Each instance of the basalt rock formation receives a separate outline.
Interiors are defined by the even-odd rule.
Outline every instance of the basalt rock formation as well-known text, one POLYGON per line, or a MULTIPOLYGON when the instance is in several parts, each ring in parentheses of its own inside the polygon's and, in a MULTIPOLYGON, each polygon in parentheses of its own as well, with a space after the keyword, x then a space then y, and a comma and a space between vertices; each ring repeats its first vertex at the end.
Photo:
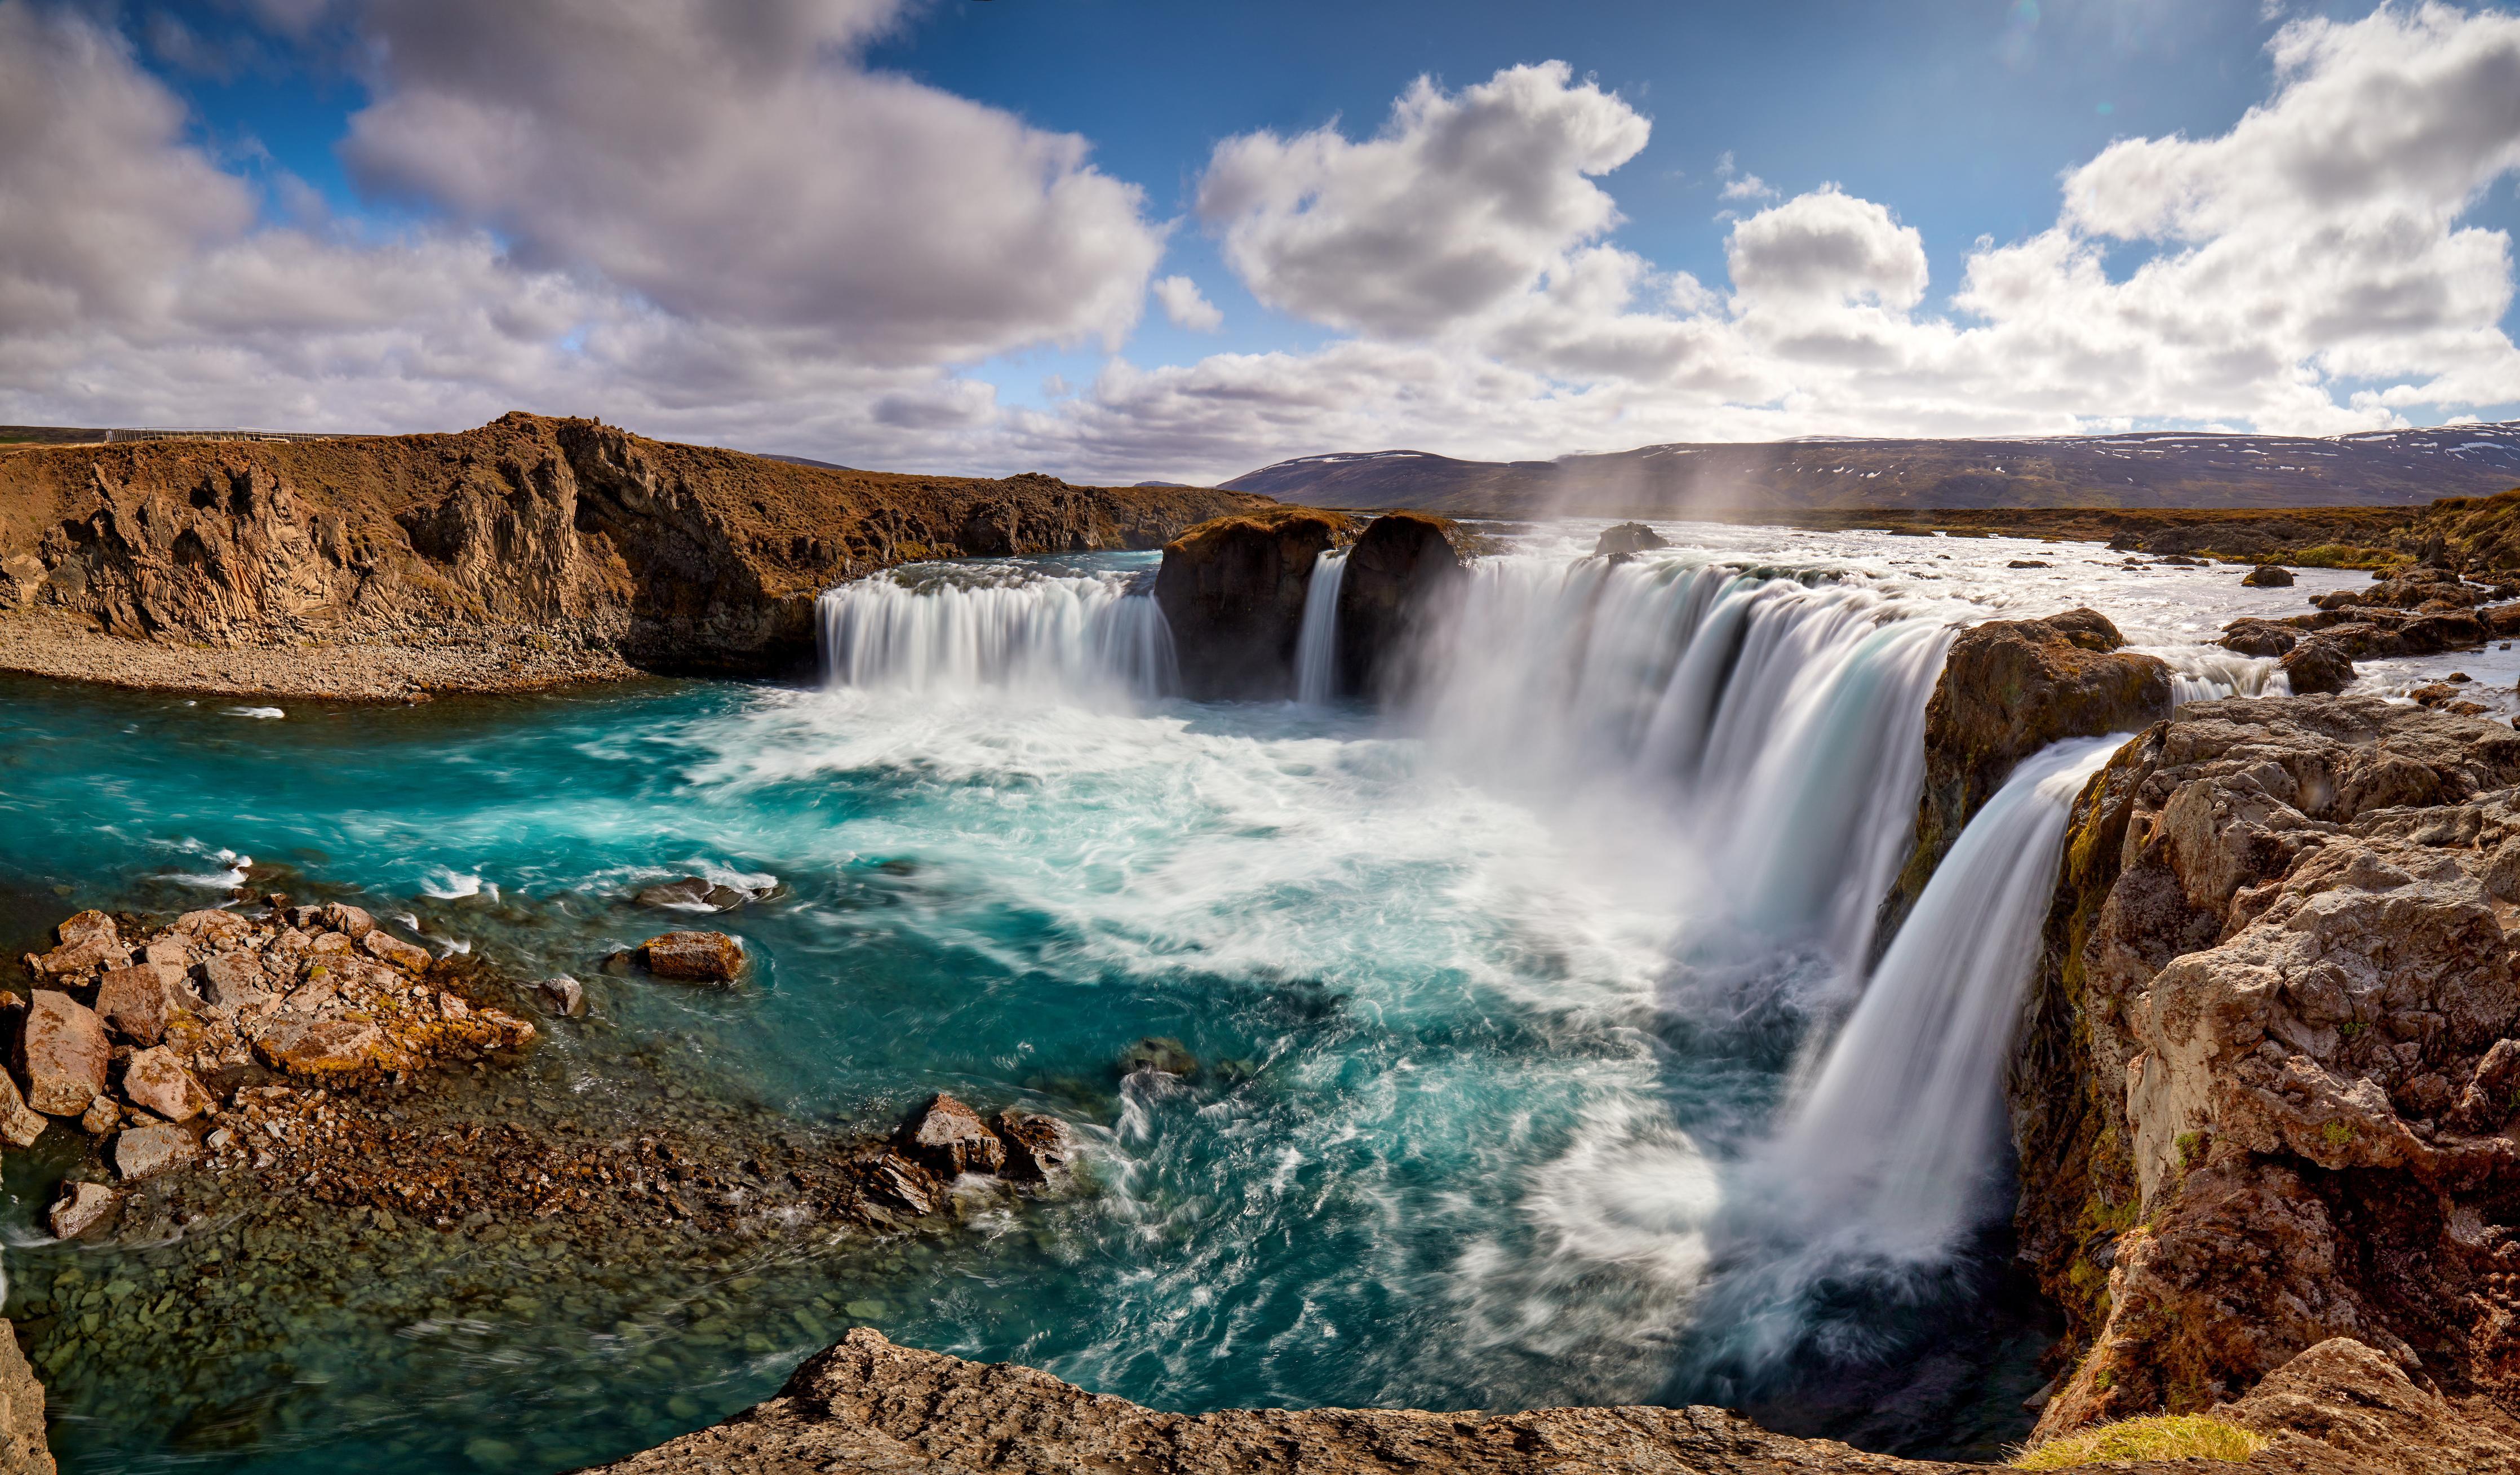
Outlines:
POLYGON ((1408 666, 1429 627, 1443 620, 1447 601, 1466 574, 1459 529, 1450 520, 1406 511, 1375 518, 1359 536, 1350 553, 1338 591, 1337 622, 1338 685, 1341 692, 1378 697, 1398 695, 1415 679, 1408 666))
POLYGON ((1914 849, 1883 908, 1884 938, 1902 921, 1968 819, 2002 784, 2017 762, 2059 739, 2139 730, 2170 714, 2173 693, 2168 668, 2156 658, 2122 652, 2123 638, 2113 624, 2092 609, 2077 609, 2039 621, 1992 621, 1964 630, 1954 640, 1926 711, 1924 785, 1916 821, 1914 849))
POLYGON ((1273 508, 1204 521, 1166 544, 1153 592, 1169 624, 1185 693, 1199 700, 1278 699, 1293 693, 1295 651, 1311 577, 1319 555, 1354 538, 1358 525, 1346 515, 1300 508, 1273 508))
MULTIPOLYGON (((2024 1252, 2069 1319, 2057 1390, 2042 1414, 2042 1437, 2130 1412, 2194 1410, 2233 1398, 2318 1344, 2343 1336, 2375 1350, 2421 1388, 2509 1432, 2520 1405, 2520 1003, 2508 938, 2520 911, 2520 738, 2507 727, 2363 697, 2194 703, 2123 749, 2078 799, 2011 1090, 2024 1252)), ((2508 1468, 2508 1452, 2488 1462, 2443 1468, 2508 1468)))
POLYGON ((463 434, 268 443, 173 440, 25 451, 0 458, 0 665, 130 683, 180 684, 189 660, 203 689, 301 690, 322 695, 409 696, 393 663, 357 659, 372 649, 481 652, 472 663, 401 661, 421 682, 509 688, 643 669, 756 675, 803 668, 813 654, 815 595, 832 583, 902 562, 932 558, 1157 546, 1199 520, 1270 504, 1256 496, 1192 488, 1083 488, 1035 475, 991 481, 863 474, 648 439, 599 422, 515 414, 463 434), (220 654, 286 649, 290 662, 255 666, 220 654))

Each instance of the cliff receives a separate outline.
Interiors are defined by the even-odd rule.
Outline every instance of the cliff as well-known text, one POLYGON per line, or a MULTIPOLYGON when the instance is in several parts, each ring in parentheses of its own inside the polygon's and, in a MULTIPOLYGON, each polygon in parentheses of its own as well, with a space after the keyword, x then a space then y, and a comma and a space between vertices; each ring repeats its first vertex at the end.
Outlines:
POLYGON ((2520 737, 2507 727, 2362 697, 2319 697, 2192 704, 2123 749, 2078 799, 2010 1094, 2022 1187, 2017 1221, 2025 1254, 2070 1320, 2057 1389, 2039 1426, 2042 1437, 2131 1412, 2196 1409, 2236 1395, 2320 1341, 2345 1336, 2381 1352, 2416 1383, 2507 1429, 2520 1389, 2520 1042, 2506 1037, 2520 1018, 2507 934, 2520 923, 2520 737))
POLYGON ((407 696, 428 687, 511 689, 643 670, 733 674, 786 673, 811 662, 816 595, 829 585, 899 563, 930 558, 1155 547, 1201 520, 1271 505, 1262 497, 1194 488, 1082 488, 1035 475, 993 481, 858 473, 648 439, 594 421, 513 414, 469 433, 284 443, 179 441, 29 449, 0 456, 0 668, 145 685, 339 696, 407 696))

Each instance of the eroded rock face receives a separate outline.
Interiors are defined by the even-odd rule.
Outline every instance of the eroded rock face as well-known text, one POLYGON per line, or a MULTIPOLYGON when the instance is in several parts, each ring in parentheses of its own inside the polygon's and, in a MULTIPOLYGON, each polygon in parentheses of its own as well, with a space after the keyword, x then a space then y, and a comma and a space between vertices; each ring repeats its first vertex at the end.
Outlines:
POLYGON ((1196 526, 1166 545, 1153 591, 1170 627, 1185 693, 1196 699, 1276 699, 1293 695, 1293 660, 1312 573, 1319 555, 1354 535, 1355 520, 1342 514, 1301 508, 1225 517, 1196 526))
POLYGON ((2126 1413, 2193 1410, 2237 1395, 2316 1343, 2350 1336, 2448 1393, 2520 1392, 2520 1147, 2508 1133, 2520 1105, 2520 997, 2506 935, 2520 919, 2520 737, 2507 728, 2362 697, 2196 703, 2122 750, 2077 805, 2013 1097, 2024 1249, 2068 1314, 2077 1364, 2041 1418, 2043 1435, 2126 1413))
POLYGON ((2170 714, 2173 691, 2168 668, 2156 658, 2121 652, 2123 637, 2104 616, 2080 608, 2042 621, 1991 622, 1964 630, 1953 642, 1926 713, 1926 769, 1913 852, 1884 909, 1884 940, 1914 900, 1970 815, 2000 788, 2017 762, 2059 739, 2139 730, 2170 714))
POLYGON ((1263 497, 1199 488, 1086 488, 1036 475, 990 481, 842 472, 644 438, 596 421, 515 414, 458 435, 350 438, 298 444, 165 441, 22 452, 0 467, 0 490, 17 516, 0 519, 0 609, 9 618, 64 617, 132 639, 252 648, 347 639, 437 645, 499 643, 529 654, 604 650, 655 668, 764 672, 811 662, 814 595, 831 584, 911 559, 1156 546, 1201 520, 1273 504, 1263 497))
POLYGON ((1397 513, 1375 518, 1359 536, 1348 558, 1337 604, 1338 687, 1342 693, 1388 699, 1404 695, 1416 679, 1412 665, 1429 628, 1446 620, 1465 572, 1457 526, 1448 520, 1416 513, 1397 513))

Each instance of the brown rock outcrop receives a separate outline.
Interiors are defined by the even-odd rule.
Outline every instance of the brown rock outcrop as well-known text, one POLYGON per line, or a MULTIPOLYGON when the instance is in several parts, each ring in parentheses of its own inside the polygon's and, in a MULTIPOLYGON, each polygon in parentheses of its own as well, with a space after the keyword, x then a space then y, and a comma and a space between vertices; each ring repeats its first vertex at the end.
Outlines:
POLYGON ((901 1151, 930 1171, 948 1179, 967 1172, 997 1175, 1008 1165, 1008 1146, 993 1132, 976 1112, 953 1096, 939 1093, 932 1097, 904 1124, 895 1141, 901 1151))
POLYGON ((677 931, 652 938, 636 948, 637 959, 654 976, 679 981, 723 985, 735 982, 744 971, 745 955, 737 941, 724 933, 698 931, 677 931))
POLYGON ((1954 640, 1926 711, 1924 788, 1919 804, 1913 851, 1883 908, 1883 941, 1907 913, 1968 818, 2000 788, 2017 762, 2060 739, 2141 729, 2170 714, 2173 691, 2168 668, 2156 658, 2121 652, 2123 637, 2103 616, 2078 608, 2041 621, 1992 621, 1964 630, 1954 640))
POLYGON ((49 1116, 80 1116, 105 1089, 111 1047, 104 1028, 93 1012, 66 993, 51 989, 33 991, 18 1044, 17 1066, 25 1083, 26 1105, 49 1116))
POLYGON ((1384 698, 1402 695, 1414 680, 1412 663, 1429 626, 1443 620, 1465 573, 1458 526, 1446 519, 1403 511, 1379 517, 1367 526, 1350 551, 1337 594, 1338 689, 1343 693, 1384 698))
POLYGON ((813 656, 815 595, 834 582, 920 558, 1157 546, 1202 519, 1273 504, 1263 497, 1196 488, 1078 488, 1037 475, 991 481, 855 473, 647 439, 595 421, 514 414, 461 435, 352 438, 297 443, 165 441, 32 450, 0 459, 0 564, 11 572, 0 622, 0 660, 17 668, 131 684, 183 684, 337 696, 410 697, 428 680, 458 687, 526 687, 642 668, 747 673, 802 668, 813 656), (472 662, 365 660, 377 649, 475 653, 472 662), (288 649, 280 664, 229 659, 228 654, 288 649), (114 646, 132 647, 147 659, 113 661, 114 646))
POLYGON ((0 1319, 0 1475, 56 1475, 57 1465, 47 1447, 43 1386, 37 1381, 16 1339, 13 1326, 0 1319))
POLYGON ((2236 1396, 2299 1354, 2335 1336, 2363 1342, 2446 1396, 2520 1394, 2520 1148, 2509 1135, 2520 1047, 2500 1043, 2520 1020, 2506 933, 2520 924, 2520 737, 2505 727, 2360 697, 2196 703, 2126 747, 2077 802, 2012 1093, 2023 1249, 2068 1315, 2075 1365, 2041 1419, 2043 1435, 2128 1413, 2194 1410, 2236 1396))
POLYGON ((2316 636, 2292 646, 2284 653, 2278 665, 2294 695, 2335 694, 2342 691, 2356 679, 2356 670, 2347 653, 2334 642, 2322 636, 2316 636))
POLYGON ((1153 592, 1170 627, 1185 694, 1198 700, 1284 698, 1293 694, 1293 660, 1311 577, 1319 555, 1353 537, 1357 522, 1344 514, 1298 508, 1272 508, 1201 522, 1165 545, 1153 592))
POLYGON ((2258 587, 2286 587, 2295 584, 2295 577, 2289 570, 2279 565, 2269 564, 2257 567, 2239 581, 2245 586, 2258 587))

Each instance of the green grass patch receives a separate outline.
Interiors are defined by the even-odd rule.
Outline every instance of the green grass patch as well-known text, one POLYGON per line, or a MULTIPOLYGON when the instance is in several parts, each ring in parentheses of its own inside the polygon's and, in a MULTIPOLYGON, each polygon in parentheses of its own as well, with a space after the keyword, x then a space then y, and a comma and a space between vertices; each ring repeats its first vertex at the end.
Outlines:
POLYGON ((2275 556, 2274 561, 2297 567, 2339 569, 2375 569, 2412 562, 2412 556, 2393 550, 2347 544, 2330 543, 2318 545, 2275 556))
POLYGON ((2012 1460, 2010 1468, 2037 1471, 2070 1469, 2105 1461, 2189 1458, 2242 1462, 2269 1443, 2263 1436, 2230 1423, 2201 1415, 2162 1415, 2133 1418, 2089 1429, 2021 1453, 2012 1460))

